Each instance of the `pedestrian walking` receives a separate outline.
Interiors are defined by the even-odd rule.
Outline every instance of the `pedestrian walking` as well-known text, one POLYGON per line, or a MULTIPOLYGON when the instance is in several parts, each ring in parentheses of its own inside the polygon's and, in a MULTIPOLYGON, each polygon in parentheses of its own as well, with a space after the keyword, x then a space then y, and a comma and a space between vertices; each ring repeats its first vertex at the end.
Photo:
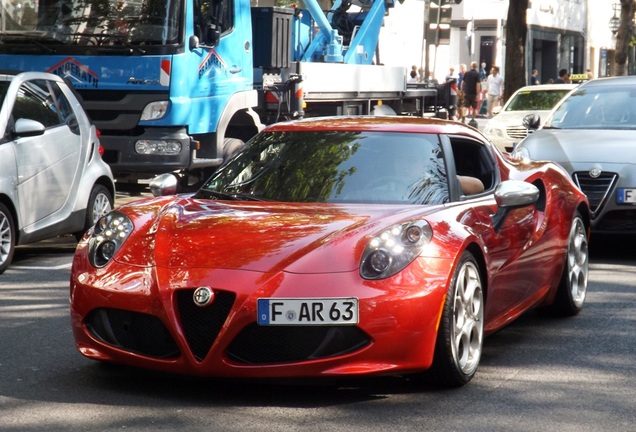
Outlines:
POLYGON ((491 69, 491 72, 487 79, 488 90, 487 95, 487 114, 488 118, 492 118, 493 114, 493 110, 501 101, 503 97, 504 83, 504 79, 499 73, 499 67, 494 65, 491 69))
MULTIPOLYGON (((481 78, 477 69, 478 67, 477 62, 473 61, 471 64, 471 69, 465 73, 462 80, 461 89, 462 95, 463 93, 464 106, 467 111, 470 110, 472 113, 472 118, 471 123, 476 123, 475 118, 477 114, 478 97, 481 92, 481 78)), ((465 122, 465 116, 463 120, 465 122)))

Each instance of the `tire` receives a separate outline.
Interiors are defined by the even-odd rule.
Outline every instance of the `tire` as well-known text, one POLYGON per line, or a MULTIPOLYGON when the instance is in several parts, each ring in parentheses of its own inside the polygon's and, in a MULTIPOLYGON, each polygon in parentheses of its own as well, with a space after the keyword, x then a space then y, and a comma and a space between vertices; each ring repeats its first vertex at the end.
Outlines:
POLYGON ((558 289, 553 307, 554 312, 562 316, 572 316, 578 314, 582 308, 585 300, 588 282, 589 266, 589 257, 587 231, 581 215, 577 212, 574 217, 569 233, 567 250, 563 272, 558 289))
POLYGON ((225 138, 223 144, 223 158, 225 162, 236 152, 242 148, 246 144, 242 140, 235 138, 225 138))
POLYGON ((16 239, 15 224, 12 215, 4 204, 0 203, 0 275, 8 268, 12 261, 15 250, 16 239))
POLYGON ((461 257, 449 287, 444 306, 436 343, 433 365, 429 371, 425 374, 427 379, 434 384, 446 387, 459 387, 465 385, 474 377, 480 361, 482 350, 484 334, 484 295, 480 267, 471 252, 465 251, 461 257))
POLYGON ((87 230, 93 226, 100 218, 108 213, 113 209, 114 203, 112 195, 107 188, 97 183, 93 188, 89 197, 86 210, 85 223, 81 232, 75 233, 75 237, 79 240, 87 230))

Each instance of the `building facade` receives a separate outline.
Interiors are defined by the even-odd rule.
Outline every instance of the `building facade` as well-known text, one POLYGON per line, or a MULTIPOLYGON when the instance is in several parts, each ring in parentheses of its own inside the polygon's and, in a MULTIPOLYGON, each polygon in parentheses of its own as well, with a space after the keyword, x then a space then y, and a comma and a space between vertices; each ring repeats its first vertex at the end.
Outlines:
MULTIPOLYGON (((463 0, 458 4, 451 2, 452 13, 449 44, 435 46, 426 41, 424 27, 430 24, 429 10, 432 0, 416 0, 396 4, 385 21, 384 37, 390 40, 390 49, 386 49, 387 44, 383 42, 386 63, 408 66, 417 65, 423 68, 428 64, 433 76, 438 79, 443 79, 451 66, 457 71, 458 64, 474 62, 486 63, 486 71, 493 65, 499 65, 505 78, 505 53, 508 0, 463 0), (408 39, 404 39, 404 33, 409 34, 408 39)), ((567 69, 570 74, 584 73, 589 69, 595 77, 609 76, 612 70, 615 42, 609 23, 614 13, 613 4, 619 0, 530 0, 526 15, 528 30, 526 45, 526 77, 529 82, 532 69, 537 69, 542 84, 556 78, 560 69, 567 69)), ((634 70, 636 65, 632 64, 627 70, 634 70)))

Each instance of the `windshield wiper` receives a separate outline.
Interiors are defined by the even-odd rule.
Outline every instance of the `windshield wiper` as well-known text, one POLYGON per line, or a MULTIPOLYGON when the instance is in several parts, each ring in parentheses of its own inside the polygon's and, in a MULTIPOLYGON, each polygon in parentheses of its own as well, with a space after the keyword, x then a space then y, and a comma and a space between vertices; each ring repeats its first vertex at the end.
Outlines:
POLYGON ((45 43, 50 43, 63 44, 63 42, 58 39, 54 37, 47 36, 41 35, 36 35, 24 33, 18 34, 1 32, 0 35, 0 44, 8 47, 11 44, 8 44, 4 41, 15 42, 23 42, 27 41, 32 43, 45 50, 52 54, 56 53, 56 50, 45 43))
POLYGON ((229 200, 242 201, 267 201, 248 194, 235 193, 221 192, 203 189, 200 189, 194 196, 194 198, 213 199, 229 200))

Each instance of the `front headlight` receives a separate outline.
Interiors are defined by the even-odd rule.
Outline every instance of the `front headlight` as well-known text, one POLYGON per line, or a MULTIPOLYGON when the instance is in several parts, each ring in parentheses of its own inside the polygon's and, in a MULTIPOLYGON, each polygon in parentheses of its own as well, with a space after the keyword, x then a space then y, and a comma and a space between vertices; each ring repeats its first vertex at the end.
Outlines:
POLYGON ((142 121, 151 120, 157 120, 163 118, 167 112, 169 104, 168 101, 156 101, 152 102, 145 106, 144 110, 142 112, 140 120, 142 121))
POLYGON ((118 211, 113 211, 98 220, 89 239, 89 262, 95 267, 99 268, 104 266, 113 258, 115 254, 120 248, 133 230, 133 223, 126 215, 118 211))
POLYGON ((531 160, 529 151, 524 147, 519 147, 521 146, 516 145, 512 153, 512 158, 516 160, 522 161, 526 161, 527 162, 531 160))
POLYGON ((505 138, 505 135, 504 130, 500 129, 496 127, 488 126, 487 125, 484 129, 484 135, 491 137, 501 138, 505 138))
POLYGON ((388 229, 371 239, 363 254, 360 266, 360 275, 365 279, 381 279, 389 277, 401 271, 419 255, 432 238, 432 230, 429 224, 423 220, 418 220, 399 224, 388 229))

